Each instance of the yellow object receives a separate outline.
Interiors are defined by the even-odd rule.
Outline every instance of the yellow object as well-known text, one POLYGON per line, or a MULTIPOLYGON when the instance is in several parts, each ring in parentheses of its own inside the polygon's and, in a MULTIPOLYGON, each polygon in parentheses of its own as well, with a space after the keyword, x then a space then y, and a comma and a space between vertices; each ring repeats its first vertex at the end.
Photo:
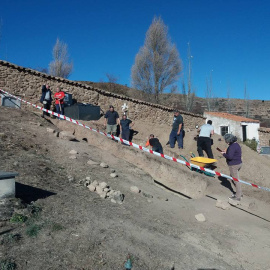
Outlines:
POLYGON ((206 165, 210 165, 215 162, 217 162, 217 160, 216 159, 212 159, 203 157, 195 157, 190 159, 190 163, 195 164, 193 165, 197 165, 201 167, 205 167, 206 165))

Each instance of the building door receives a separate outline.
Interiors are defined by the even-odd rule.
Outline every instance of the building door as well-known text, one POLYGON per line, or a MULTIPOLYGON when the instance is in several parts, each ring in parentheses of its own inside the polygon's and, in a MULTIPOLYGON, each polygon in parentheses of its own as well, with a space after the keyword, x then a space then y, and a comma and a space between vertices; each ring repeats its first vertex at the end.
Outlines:
POLYGON ((248 127, 246 125, 242 125, 242 133, 243 141, 244 143, 247 139, 246 127, 248 127))

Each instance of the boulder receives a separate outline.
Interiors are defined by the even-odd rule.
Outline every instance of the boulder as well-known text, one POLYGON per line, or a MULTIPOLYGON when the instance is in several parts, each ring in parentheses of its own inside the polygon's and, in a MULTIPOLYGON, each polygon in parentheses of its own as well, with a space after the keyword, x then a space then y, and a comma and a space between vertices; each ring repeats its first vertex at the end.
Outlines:
POLYGON ((131 192, 136 193, 140 193, 140 189, 139 188, 135 186, 131 186, 130 188, 131 192))
POLYGON ((96 189, 96 193, 100 195, 103 191, 103 190, 104 189, 99 186, 97 186, 96 189))
POLYGON ((102 192, 100 195, 99 193, 100 197, 101 198, 105 199, 107 197, 106 192, 102 192))
POLYGON ((205 222, 206 220, 205 216, 201 213, 196 215, 195 216, 196 220, 200 222, 205 222))
POLYGON ((96 180, 94 180, 91 184, 96 187, 97 186, 99 185, 98 181, 96 180))
POLYGON ((88 189, 92 192, 94 192, 96 190, 96 186, 95 186, 91 184, 89 186, 88 184, 88 189))
POLYGON ((115 178, 119 176, 115 173, 111 173, 110 176, 110 177, 115 178))
POLYGON ((59 134, 59 138, 63 139, 64 140, 72 141, 75 140, 75 136, 70 132, 66 131, 61 131, 59 134))
POLYGON ((216 205, 217 208, 222 208, 220 209, 226 210, 230 209, 230 205, 227 201, 217 200, 216 205))
POLYGON ((107 187, 107 183, 106 182, 102 182, 98 185, 103 189, 105 189, 107 187))
POLYGON ((100 164, 96 162, 90 159, 91 160, 88 160, 87 164, 90 165, 96 165, 100 164))
POLYGON ((72 155, 77 155, 79 153, 77 151, 73 149, 74 150, 72 150, 68 153, 72 155))
POLYGON ((104 168, 108 168, 109 167, 108 164, 102 162, 101 164, 100 162, 100 166, 104 168))
POLYGON ((47 128, 47 132, 50 133, 55 133, 55 130, 51 128, 47 128))

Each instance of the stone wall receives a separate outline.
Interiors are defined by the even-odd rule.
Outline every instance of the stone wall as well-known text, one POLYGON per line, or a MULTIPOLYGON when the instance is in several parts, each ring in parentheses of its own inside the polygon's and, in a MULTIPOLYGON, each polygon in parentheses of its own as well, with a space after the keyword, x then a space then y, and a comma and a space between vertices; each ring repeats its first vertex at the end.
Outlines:
POLYGON ((257 131, 259 131, 259 137, 260 145, 263 146, 270 146, 270 128, 261 128, 257 131))
MULTIPOLYGON (((112 104, 118 112, 121 112, 121 107, 125 102, 129 107, 129 117, 134 120, 138 119, 153 123, 170 125, 172 120, 172 114, 173 108, 163 106, 146 102, 120 95, 112 93, 87 85, 58 77, 54 77, 31 69, 21 67, 5 61, 0 61, 0 88, 13 94, 22 97, 31 102, 38 104, 40 98, 42 85, 49 84, 52 91, 54 92, 57 87, 61 87, 65 91, 72 94, 75 99, 79 102, 90 103, 100 106, 103 111, 107 110, 109 105, 112 104)), ((181 111, 182 116, 183 116, 186 129, 194 129, 196 125, 200 125, 205 123, 205 118, 202 116, 183 111, 181 111)))

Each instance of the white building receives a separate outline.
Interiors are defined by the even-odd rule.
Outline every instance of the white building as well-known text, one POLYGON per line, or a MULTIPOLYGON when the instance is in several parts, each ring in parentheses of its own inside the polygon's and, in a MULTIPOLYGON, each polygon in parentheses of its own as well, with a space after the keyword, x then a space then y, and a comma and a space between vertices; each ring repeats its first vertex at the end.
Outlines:
POLYGON ((203 117, 206 117, 206 121, 211 120, 212 120, 212 124, 214 128, 214 132, 219 135, 223 136, 227 133, 230 133, 236 136, 242 141, 246 141, 247 139, 251 139, 256 138, 254 139, 259 140, 259 134, 258 130, 260 127, 260 121, 243 117, 222 112, 205 112, 203 117))

